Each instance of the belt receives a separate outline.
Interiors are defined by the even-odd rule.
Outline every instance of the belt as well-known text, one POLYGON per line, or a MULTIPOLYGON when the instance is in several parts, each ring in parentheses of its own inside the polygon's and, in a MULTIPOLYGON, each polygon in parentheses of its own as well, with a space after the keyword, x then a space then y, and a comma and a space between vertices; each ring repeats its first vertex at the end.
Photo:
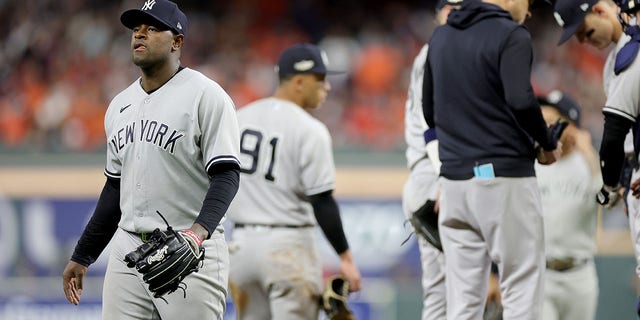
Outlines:
POLYGON ((302 228, 310 228, 315 226, 312 224, 293 225, 287 224, 269 224, 249 223, 235 223, 233 228, 295 228, 293 229, 302 228))
POLYGON ((546 260, 546 268, 552 270, 561 272, 569 270, 585 264, 590 260, 588 259, 578 259, 571 257, 566 257, 568 258, 556 259, 550 258, 546 260))
POLYGON ((154 232, 145 232, 139 233, 127 231, 131 234, 139 238, 145 243, 149 241, 153 233, 154 232))

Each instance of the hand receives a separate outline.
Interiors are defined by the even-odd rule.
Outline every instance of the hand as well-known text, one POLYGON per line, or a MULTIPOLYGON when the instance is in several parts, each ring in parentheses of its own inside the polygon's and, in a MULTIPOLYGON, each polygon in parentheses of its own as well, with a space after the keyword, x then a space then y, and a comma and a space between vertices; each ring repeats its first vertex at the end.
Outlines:
POLYGON ((83 288, 83 280, 88 268, 80 264, 73 261, 69 261, 63 272, 63 288, 66 297, 69 302, 75 305, 79 304, 83 288))
POLYGON ((537 153, 537 159, 540 164, 545 165, 549 165, 555 162, 561 158, 562 152, 562 143, 558 140, 556 149, 555 149, 551 151, 546 151, 541 148, 538 148, 537 153))
POLYGON ((560 119, 554 124, 548 128, 549 138, 557 142, 556 150, 547 151, 540 148, 537 151, 537 158, 539 163, 545 165, 549 165, 561 158, 562 152, 562 144, 560 140, 564 131, 567 127, 569 123, 560 119))
POLYGON ((608 209, 614 207, 619 201, 622 197, 622 194, 620 186, 613 187, 605 185, 601 189, 596 196, 596 201, 601 205, 608 209))
POLYGON ((188 242, 190 246, 195 252, 199 252, 203 242, 202 238, 195 233, 195 232, 190 229, 187 229, 179 231, 180 235, 188 242))
POLYGON ((348 279, 349 283, 349 291, 352 292, 359 291, 361 288, 361 276, 359 271, 352 258, 351 259, 351 254, 349 250, 348 250, 340 255, 341 262, 340 267, 340 273, 348 279))

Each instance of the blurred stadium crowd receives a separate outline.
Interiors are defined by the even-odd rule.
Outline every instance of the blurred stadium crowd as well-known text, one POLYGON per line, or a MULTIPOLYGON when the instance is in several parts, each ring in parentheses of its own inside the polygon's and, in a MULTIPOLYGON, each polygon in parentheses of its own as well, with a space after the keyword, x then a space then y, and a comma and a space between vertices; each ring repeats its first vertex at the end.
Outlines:
MULTIPOLYGON (((328 101, 316 114, 328 125, 332 133, 336 150, 402 151, 404 147, 403 130, 404 105, 412 60, 434 30, 433 13, 434 0, 413 1, 303 0, 251 0, 217 1, 177 1, 189 18, 190 26, 181 64, 200 71, 217 81, 229 92, 237 107, 272 93, 277 80, 272 68, 281 50, 296 42, 315 42, 327 51, 333 68, 348 71, 344 74, 329 79, 333 90, 328 101)), ((142 1, 34 0, 0 0, 0 152, 90 152, 104 150, 103 115, 110 99, 139 76, 139 69, 132 64, 128 53, 130 32, 119 23, 119 15, 124 9, 141 6, 142 1)), ((560 30, 553 19, 551 9, 543 9, 526 23, 534 40, 535 60, 533 84, 539 95, 558 88, 573 94, 585 109, 583 124, 598 138, 602 125, 601 106, 604 101, 601 73, 606 54, 580 46, 573 40, 561 47, 556 46, 560 30)))

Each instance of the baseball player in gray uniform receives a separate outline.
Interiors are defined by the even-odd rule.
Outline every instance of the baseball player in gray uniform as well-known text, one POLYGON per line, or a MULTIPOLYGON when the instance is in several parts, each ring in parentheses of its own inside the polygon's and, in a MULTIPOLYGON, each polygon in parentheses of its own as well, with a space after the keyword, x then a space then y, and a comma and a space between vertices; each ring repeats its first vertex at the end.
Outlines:
POLYGON ((229 217, 235 223, 232 238, 230 285, 239 319, 317 319, 319 314, 318 299, 322 291, 322 265, 316 249, 315 226, 319 225, 340 258, 340 271, 349 281, 351 291, 360 290, 360 276, 344 234, 338 207, 332 195, 335 184, 335 171, 330 134, 327 127, 308 113, 323 104, 331 86, 325 77, 328 73, 326 55, 319 47, 309 44, 299 44, 288 48, 281 54, 276 68, 280 83, 274 95, 254 102, 240 109, 238 113, 241 134, 240 151, 242 182, 236 198, 229 209, 229 217))
MULTIPOLYGON (((438 142, 433 135, 429 135, 433 132, 425 122, 422 110, 422 84, 425 64, 429 44, 425 44, 415 58, 413 63, 408 92, 408 98, 405 105, 405 133, 407 166, 411 171, 403 189, 402 203, 405 216, 408 220, 428 200, 436 200, 438 192, 437 182, 440 166, 438 154, 438 142), (429 141, 425 141, 425 135, 430 137, 429 141)), ((444 265, 444 254, 420 236, 418 240, 422 270, 422 287, 423 293, 422 320, 428 320, 446 319, 446 311, 444 265)), ((442 26, 456 2, 447 0, 439 0, 436 9, 436 23, 442 26)))
MULTIPOLYGON (((608 55, 603 72, 603 82, 607 98, 603 110, 605 121, 601 146, 599 151, 603 186, 597 197, 599 203, 608 207, 616 204, 622 187, 620 181, 625 155, 624 145, 630 130, 634 132, 634 157, 637 164, 639 145, 637 117, 640 113, 640 94, 637 90, 640 86, 640 63, 637 58, 640 29, 637 25, 622 24, 623 19, 618 20, 618 10, 623 11, 621 17, 634 17, 638 15, 637 9, 638 1, 619 1, 620 9, 613 2, 606 0, 558 0, 554 9, 558 24, 564 28, 561 43, 575 34, 579 40, 602 49, 606 48, 610 43, 615 43, 615 47, 608 55)), ((636 166, 631 177, 631 191, 627 197, 629 223, 637 262, 636 274, 640 277, 640 205, 637 198, 640 194, 639 182, 640 174, 636 166)), ((640 316, 640 299, 637 309, 640 316)))
POLYGON ((549 166, 536 165, 536 174, 541 195, 544 224, 546 263, 543 314, 542 320, 584 320, 595 319, 598 296, 598 280, 595 265, 593 260, 596 248, 597 203, 592 199, 602 185, 602 181, 596 152, 592 145, 589 132, 580 128, 580 107, 574 99, 565 93, 555 90, 545 97, 538 97, 545 120, 550 125, 562 119, 570 123, 562 135, 563 154, 557 162, 549 166))
POLYGON ((108 146, 105 173, 107 179, 92 217, 85 229, 63 274, 64 291, 70 303, 78 304, 83 287, 83 278, 88 268, 111 240, 111 250, 104 282, 102 308, 102 319, 222 319, 225 308, 228 278, 228 251, 221 224, 229 204, 237 191, 239 180, 239 136, 235 108, 231 99, 219 85, 195 70, 180 66, 180 56, 188 28, 187 18, 175 3, 165 0, 147 0, 140 9, 127 10, 120 17, 121 23, 132 30, 131 43, 132 60, 141 70, 141 76, 112 100, 105 115, 105 128, 108 146), (157 212, 161 212, 171 226, 205 248, 205 258, 199 271, 184 278, 185 291, 164 296, 165 301, 153 298, 139 273, 125 264, 124 256, 141 245, 155 228, 165 229, 166 225, 157 212))

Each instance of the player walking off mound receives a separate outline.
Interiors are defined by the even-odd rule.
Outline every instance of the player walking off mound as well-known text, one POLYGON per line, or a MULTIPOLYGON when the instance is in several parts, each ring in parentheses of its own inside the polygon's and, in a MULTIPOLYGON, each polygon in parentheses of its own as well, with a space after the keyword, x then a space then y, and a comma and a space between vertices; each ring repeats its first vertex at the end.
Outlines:
POLYGON ((565 93, 555 90, 546 97, 539 97, 543 115, 548 124, 556 123, 559 118, 570 123, 562 137, 563 154, 557 162, 549 166, 536 165, 536 175, 541 194, 544 223, 546 262, 543 315, 544 320, 595 320, 598 295, 598 280, 595 265, 593 260, 596 247, 597 204, 592 199, 601 186, 602 181, 596 152, 592 145, 589 132, 580 128, 580 107, 574 99, 565 93))
POLYGON ((347 278, 352 291, 360 290, 360 276, 344 234, 337 204, 331 194, 334 188, 335 172, 330 134, 325 125, 308 114, 323 103, 331 87, 326 77, 329 72, 325 53, 316 45, 300 44, 288 48, 281 54, 276 68, 279 78, 279 86, 273 96, 256 101, 240 109, 238 113, 241 135, 242 182, 236 198, 230 208, 230 218, 236 224, 232 236, 234 247, 231 254, 230 286, 240 319, 317 319, 319 308, 318 300, 322 290, 322 265, 316 250, 315 227, 317 222, 326 237, 340 257, 340 272, 347 278))
POLYGON ((446 260, 445 277, 446 284, 447 320, 481 320, 484 311, 491 261, 498 265, 504 320, 536 320, 541 318, 544 259, 543 225, 540 198, 534 170, 534 158, 545 164, 553 163, 560 155, 556 137, 562 130, 562 124, 548 130, 530 83, 532 52, 530 33, 521 25, 529 14, 530 1, 483 0, 463 2, 461 9, 451 12, 445 25, 436 29, 430 40, 423 85, 423 111, 427 125, 436 129, 441 163, 441 186, 439 228, 446 260), (534 140, 541 146, 540 151, 536 151, 534 140))
POLYGON ((107 179, 92 217, 85 229, 63 274, 64 291, 70 303, 79 304, 83 286, 83 279, 88 268, 111 240, 111 250, 104 282, 102 309, 102 319, 222 319, 224 313, 228 279, 228 251, 221 224, 228 206, 237 191, 239 180, 239 133, 234 105, 230 98, 218 84, 196 71, 180 65, 180 57, 188 28, 187 18, 175 3, 165 0, 148 0, 138 9, 127 10, 120 17, 122 24, 132 30, 131 51, 133 63, 141 69, 141 76, 111 101, 105 117, 105 129, 108 143, 105 173, 107 179), (184 291, 165 294, 146 285, 152 281, 125 263, 125 256, 145 243, 163 242, 154 229, 167 230, 167 223, 177 232, 164 234, 175 241, 147 260, 151 263, 170 253, 176 244, 190 244, 186 254, 198 253, 199 271, 186 276, 180 286, 184 291))

